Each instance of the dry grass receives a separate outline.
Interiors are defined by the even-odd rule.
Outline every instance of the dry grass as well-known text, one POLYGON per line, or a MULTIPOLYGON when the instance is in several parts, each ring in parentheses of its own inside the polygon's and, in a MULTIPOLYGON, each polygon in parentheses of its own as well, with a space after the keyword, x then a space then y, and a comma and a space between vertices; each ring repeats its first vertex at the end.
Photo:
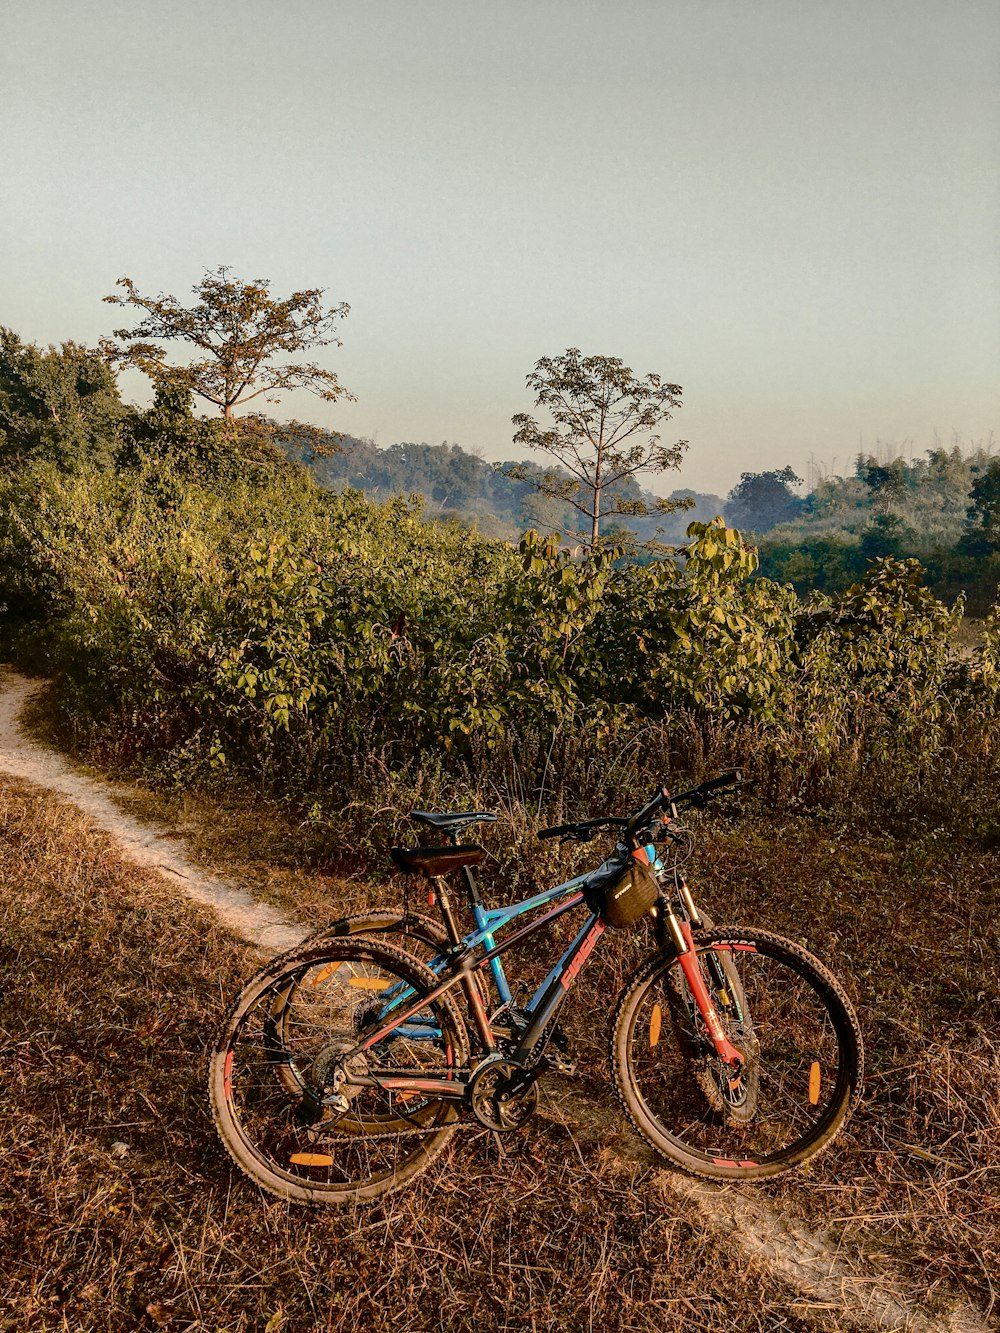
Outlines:
POLYGON ((794 1178, 775 1192, 818 1223, 832 1223, 846 1242, 884 1253, 911 1268, 929 1292, 963 1288, 982 1309, 995 1309, 1000 1264, 1000 858, 995 851, 953 843, 938 829, 927 829, 922 839, 895 841, 803 819, 734 824, 705 834, 699 875, 717 918, 765 921, 814 949, 848 980, 866 1036, 868 1093, 840 1152, 817 1163, 805 1187, 794 1178))
POLYGON ((249 952, 156 879, 121 862, 108 838, 92 833, 71 808, 28 788, 0 783, 0 1054, 4 1073, 0 1102, 0 1328, 7 1330, 267 1330, 520 1330, 837 1330, 835 1313, 798 1302, 663 1187, 661 1176, 550 1120, 536 1120, 498 1169, 492 1139, 467 1133, 435 1171, 399 1196, 365 1210, 313 1213, 264 1199, 231 1171, 210 1123, 204 1091, 205 1051, 225 1000, 254 964, 249 952))
MULTIPOLYGON (((1000 858, 993 849, 952 843, 940 829, 926 829, 920 840, 880 837, 812 817, 767 819, 758 812, 727 821, 714 812, 702 822, 690 875, 717 921, 745 921, 778 930, 816 950, 847 981, 865 1028, 868 1057, 867 1095, 864 1105, 836 1149, 805 1174, 753 1192, 810 1220, 877 1273, 890 1264, 901 1268, 932 1296, 962 1290, 982 1309, 993 1309, 1000 1258, 1000 1044, 1000 858)), ((170 818, 193 840, 196 856, 315 923, 372 902, 397 901, 400 885, 379 873, 369 848, 353 855, 340 851, 335 862, 326 850, 328 834, 297 825, 261 797, 176 795, 168 803, 150 793, 136 798, 144 814, 170 818)), ((587 971, 567 1019, 583 1070, 583 1083, 593 1097, 608 1099, 604 1023, 593 1024, 640 955, 641 941, 615 941, 587 971)), ((516 824, 511 848, 502 845, 510 827, 484 831, 503 869, 523 837, 516 824)), ((401 840, 418 832, 389 810, 381 816, 401 840)), ((498 899, 509 895, 510 878, 498 872, 487 891, 498 899)), ((532 863, 536 882, 554 868, 546 861, 532 863)))

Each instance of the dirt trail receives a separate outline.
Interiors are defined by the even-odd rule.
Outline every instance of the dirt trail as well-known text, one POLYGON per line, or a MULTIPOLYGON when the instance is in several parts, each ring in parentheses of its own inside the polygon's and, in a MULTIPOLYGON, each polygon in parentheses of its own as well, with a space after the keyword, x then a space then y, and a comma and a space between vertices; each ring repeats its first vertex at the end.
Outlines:
POLYGON ((194 901, 215 911, 231 930, 268 954, 278 953, 302 941, 308 931, 291 923, 279 909, 262 904, 243 890, 219 878, 207 876, 183 855, 181 840, 124 813, 115 803, 106 784, 74 771, 59 754, 30 740, 18 727, 18 715, 29 698, 42 686, 0 667, 0 770, 61 794, 89 816, 95 825, 114 836, 126 857, 141 866, 159 871, 194 901))
MULTIPOLYGON (((737 1245, 800 1294, 790 1305, 805 1315, 809 1308, 822 1309, 857 1327, 909 1333, 987 1333, 999 1327, 964 1303, 945 1316, 929 1316, 912 1284, 887 1272, 869 1273, 863 1256, 833 1236, 816 1233, 796 1219, 781 1216, 752 1187, 721 1187, 657 1169, 656 1184, 694 1203, 710 1225, 726 1232, 737 1245)), ((269 955, 298 944, 308 933, 276 908, 261 904, 245 891, 221 879, 206 875, 182 854, 183 840, 127 815, 115 803, 109 785, 76 772, 59 754, 32 741, 18 726, 18 717, 27 700, 43 686, 0 666, 0 772, 24 779, 65 797, 117 840, 124 855, 140 866, 157 870, 192 900, 215 911, 233 932, 269 955)), ((578 1141, 618 1139, 615 1152, 625 1159, 656 1166, 660 1159, 637 1139, 623 1141, 620 1119, 564 1087, 547 1099, 547 1114, 567 1125, 578 1141)))
POLYGON ((921 1305, 921 1293, 900 1275, 887 1271, 883 1260, 876 1275, 862 1250, 834 1234, 816 1232, 799 1219, 776 1212, 766 1197, 751 1186, 722 1186, 686 1177, 662 1167, 662 1159, 635 1135, 623 1139, 621 1118, 605 1105, 597 1105, 562 1082, 544 1102, 542 1112, 567 1127, 578 1144, 614 1142, 613 1152, 620 1158, 655 1168, 653 1184, 694 1203, 709 1224, 727 1233, 737 1245, 800 1294, 791 1304, 800 1313, 821 1309, 860 1329, 882 1329, 915 1333, 988 1333, 998 1327, 965 1302, 958 1303, 945 1315, 930 1315, 921 1305))

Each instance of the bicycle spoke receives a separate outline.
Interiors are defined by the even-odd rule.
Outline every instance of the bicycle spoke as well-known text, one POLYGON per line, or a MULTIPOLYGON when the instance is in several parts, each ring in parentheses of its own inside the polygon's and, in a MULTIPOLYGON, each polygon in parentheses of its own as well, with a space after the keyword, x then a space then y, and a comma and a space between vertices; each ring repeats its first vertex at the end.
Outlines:
POLYGON ((462 1021, 446 996, 437 998, 406 1021, 409 1035, 392 1034, 365 1053, 357 1049, 366 1031, 373 1031, 383 1022, 381 994, 401 986, 409 991, 408 1007, 435 984, 419 962, 382 943, 349 940, 328 943, 291 961, 274 976, 266 972, 246 989, 213 1060, 212 1094, 220 1131, 237 1162, 260 1183, 286 1197, 325 1199, 372 1197, 408 1179, 437 1155, 450 1135, 456 1116, 454 1104, 419 1093, 414 1097, 351 1081, 352 1077, 401 1076, 454 1078, 467 1061, 462 1021))

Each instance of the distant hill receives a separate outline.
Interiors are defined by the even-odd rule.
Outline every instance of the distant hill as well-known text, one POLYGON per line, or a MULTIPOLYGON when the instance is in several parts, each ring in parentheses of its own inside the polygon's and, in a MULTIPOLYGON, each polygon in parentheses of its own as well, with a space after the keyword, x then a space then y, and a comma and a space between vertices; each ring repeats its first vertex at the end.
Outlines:
MULTIPOLYGON (((483 459, 455 444, 399 443, 380 449, 370 440, 328 435, 325 442, 337 451, 318 457, 307 447, 289 448, 290 453, 308 466, 320 484, 336 492, 350 487, 382 501, 396 495, 420 495, 426 502, 428 516, 473 523, 483 535, 514 541, 527 528, 570 536, 580 528, 580 516, 569 504, 540 495, 528 481, 512 481, 483 459)), ((724 501, 719 496, 683 489, 673 491, 671 498, 690 498, 695 502, 691 510, 643 518, 609 515, 602 529, 607 535, 623 529, 641 542, 656 538, 671 545, 684 541, 686 527, 693 519, 708 519, 722 513, 724 501)), ((652 504, 658 498, 633 483, 617 492, 625 499, 643 499, 652 504)))

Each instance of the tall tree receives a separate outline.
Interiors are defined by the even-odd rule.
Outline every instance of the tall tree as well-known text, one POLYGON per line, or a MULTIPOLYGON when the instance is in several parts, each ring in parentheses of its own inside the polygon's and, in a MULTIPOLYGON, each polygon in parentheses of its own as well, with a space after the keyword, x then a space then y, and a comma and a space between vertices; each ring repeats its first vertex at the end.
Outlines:
POLYGON ((976 469, 978 474, 972 485, 966 515, 966 524, 958 548, 968 555, 983 556, 1000 550, 1000 460, 995 459, 976 469))
POLYGON ((876 514, 887 514, 902 502, 907 493, 910 470, 902 456, 881 465, 874 457, 859 455, 856 464, 856 475, 870 491, 872 508, 876 514))
POLYGON ((503 470, 510 478, 527 481, 543 494, 569 503, 590 523, 590 548, 599 546, 601 518, 609 514, 649 515, 689 507, 684 500, 662 500, 652 503, 615 494, 615 486, 643 472, 655 473, 678 467, 688 443, 684 441, 665 447, 656 431, 681 404, 681 386, 664 382, 655 372, 640 378, 617 357, 583 356, 578 348, 570 348, 561 356, 541 358, 526 378, 527 386, 536 393, 535 406, 546 408, 552 423, 543 426, 529 414, 514 415, 514 444, 551 455, 563 471, 550 468, 538 474, 526 464, 504 464, 503 470))
POLYGON ((135 366, 156 383, 187 390, 215 405, 226 419, 233 418, 237 409, 257 400, 275 404, 287 390, 305 388, 327 402, 350 397, 331 370, 295 357, 305 349, 341 344, 333 330, 350 309, 346 302, 325 308, 322 289, 300 290, 282 299, 271 294, 269 278, 245 282, 231 275, 231 269, 220 265, 192 289, 196 302, 186 307, 174 295, 142 296, 130 277, 121 277, 116 284, 126 292, 104 297, 109 304, 137 307, 147 313, 136 328, 114 330, 115 340, 103 340, 101 350, 116 364, 135 366), (169 362, 162 343, 179 342, 192 347, 196 359, 183 366, 169 362))

